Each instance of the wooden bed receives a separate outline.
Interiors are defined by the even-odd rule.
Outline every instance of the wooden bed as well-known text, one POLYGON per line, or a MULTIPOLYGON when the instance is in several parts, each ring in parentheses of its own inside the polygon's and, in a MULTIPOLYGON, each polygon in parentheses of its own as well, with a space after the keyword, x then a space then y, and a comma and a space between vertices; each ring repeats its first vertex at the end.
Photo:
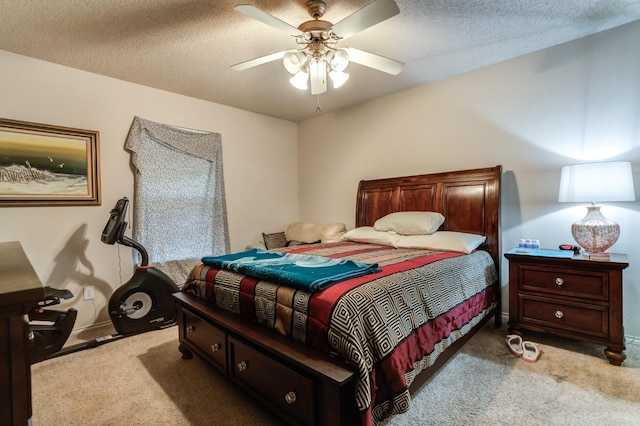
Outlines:
MULTIPOLYGON (((195 354, 207 362, 290 424, 331 425, 348 425, 361 423, 354 397, 355 368, 338 359, 273 332, 256 323, 218 308, 211 303, 185 292, 174 294, 178 308, 180 352, 186 360, 195 354)), ((489 252, 499 275, 500 269, 500 191, 501 165, 497 167, 384 179, 361 181, 358 188, 356 208, 356 227, 372 226, 375 221, 389 213, 400 211, 434 211, 442 213, 446 219, 441 230, 462 232, 486 236, 486 243, 480 248, 489 252)), ((433 365, 420 373, 412 383, 410 389, 415 390, 433 375, 492 315, 488 315, 468 333, 457 340, 438 357, 433 365)), ((500 279, 493 284, 497 301, 492 313, 497 327, 501 325, 500 279)))

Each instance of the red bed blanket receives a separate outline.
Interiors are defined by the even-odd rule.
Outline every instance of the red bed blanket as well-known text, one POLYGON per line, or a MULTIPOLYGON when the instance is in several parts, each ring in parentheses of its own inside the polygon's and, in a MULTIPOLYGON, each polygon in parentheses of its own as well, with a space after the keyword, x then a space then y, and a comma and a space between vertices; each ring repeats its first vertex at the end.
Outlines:
POLYGON ((480 251, 467 255, 454 252, 438 252, 351 242, 308 245, 285 249, 286 252, 348 259, 360 262, 377 263, 382 271, 341 282, 319 292, 311 293, 200 264, 193 269, 183 290, 205 299, 220 307, 247 317, 295 340, 340 357, 357 368, 359 372, 356 382, 356 400, 363 424, 374 424, 390 415, 407 411, 410 405, 409 385, 420 371, 430 366, 444 350, 486 316, 493 306, 496 298, 492 285, 498 278, 494 264, 488 253, 480 251))

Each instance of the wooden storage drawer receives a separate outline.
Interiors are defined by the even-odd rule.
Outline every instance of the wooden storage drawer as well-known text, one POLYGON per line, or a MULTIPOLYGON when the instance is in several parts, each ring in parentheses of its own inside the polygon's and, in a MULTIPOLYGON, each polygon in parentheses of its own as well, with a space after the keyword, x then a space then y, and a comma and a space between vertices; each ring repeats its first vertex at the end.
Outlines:
POLYGON ((609 292, 608 277, 608 272, 582 271, 550 266, 526 265, 520 265, 520 272, 521 276, 519 280, 521 291, 553 293, 561 296, 581 298, 603 301, 607 301, 609 292))
POLYGON ((604 306, 592 305, 550 299, 531 296, 521 295, 520 300, 520 304, 521 320, 547 328, 550 328, 597 337, 608 338, 609 334, 609 327, 608 322, 609 314, 608 307, 604 306))
POLYGON ((181 315, 184 315, 182 325, 184 329, 183 331, 186 341, 194 345, 211 364, 222 372, 226 374, 227 368, 226 349, 226 333, 222 330, 206 322, 202 319, 188 312, 183 310, 181 315))
POLYGON ((267 403, 276 405, 277 409, 292 419, 294 423, 309 425, 314 424, 314 413, 313 382, 307 377, 279 363, 265 354, 234 338, 229 336, 230 369, 229 373, 232 380, 244 387, 248 387, 267 403))

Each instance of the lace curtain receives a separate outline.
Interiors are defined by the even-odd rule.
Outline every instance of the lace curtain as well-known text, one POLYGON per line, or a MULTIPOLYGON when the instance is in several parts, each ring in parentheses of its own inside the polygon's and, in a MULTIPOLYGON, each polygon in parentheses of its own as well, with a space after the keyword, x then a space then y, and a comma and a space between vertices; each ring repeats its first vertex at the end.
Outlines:
POLYGON ((180 286, 185 282, 189 270, 204 256, 224 254, 230 252, 223 174, 221 134, 196 131, 162 124, 135 117, 124 147, 130 152, 135 174, 135 184, 133 210, 133 239, 141 243, 148 251, 150 262, 164 271, 180 286))

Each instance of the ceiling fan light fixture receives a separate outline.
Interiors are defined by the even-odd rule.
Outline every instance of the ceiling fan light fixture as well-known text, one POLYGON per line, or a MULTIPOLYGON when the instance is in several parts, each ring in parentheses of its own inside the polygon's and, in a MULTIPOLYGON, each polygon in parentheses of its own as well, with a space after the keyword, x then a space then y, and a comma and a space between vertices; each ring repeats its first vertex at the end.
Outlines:
POLYGON ((246 4, 233 7, 239 12, 294 37, 298 46, 298 50, 288 49, 230 66, 235 70, 243 70, 282 58, 284 68, 291 74, 290 83, 299 90, 305 90, 309 87, 312 95, 319 95, 327 91, 327 77, 331 78, 333 88, 340 88, 350 77, 344 71, 351 62, 393 75, 400 73, 405 66, 402 62, 350 47, 336 48, 339 42, 398 14, 400 11, 394 0, 375 0, 335 24, 322 19, 327 7, 327 0, 307 0, 306 4, 309 14, 313 19, 302 22, 297 28, 254 6, 246 4))
POLYGON ((296 74, 301 71, 303 67, 306 60, 306 55, 302 52, 286 52, 283 58, 283 64, 286 70, 291 74, 296 74))
POLYGON ((348 80, 349 76, 349 74, 341 71, 330 71, 329 73, 329 77, 330 77, 333 83, 333 87, 336 89, 340 87, 348 80))
POLYGON ((307 90, 308 86, 308 80, 309 74, 305 72, 301 71, 297 73, 292 77, 291 76, 290 82, 294 87, 300 90, 307 90))

